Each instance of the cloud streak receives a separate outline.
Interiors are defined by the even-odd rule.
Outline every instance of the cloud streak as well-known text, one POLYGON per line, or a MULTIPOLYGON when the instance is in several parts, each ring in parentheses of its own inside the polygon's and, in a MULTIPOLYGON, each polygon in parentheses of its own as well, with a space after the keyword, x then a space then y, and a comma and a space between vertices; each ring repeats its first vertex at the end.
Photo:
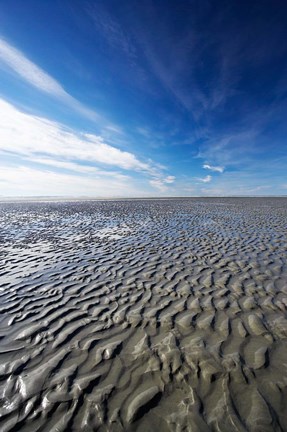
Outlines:
POLYGON ((168 176, 164 178, 156 178, 149 181, 150 185, 157 189, 161 192, 166 192, 168 189, 168 185, 174 183, 175 179, 175 177, 173 176, 168 176))
POLYGON ((78 112, 92 120, 99 120, 101 116, 83 105, 63 88, 60 83, 44 71, 30 60, 20 51, 11 45, 2 38, 0 36, 0 62, 8 67, 9 70, 15 73, 23 80, 38 90, 64 102, 65 104, 70 106, 78 112))
POLYGON ((224 167, 220 166, 212 166, 208 164, 204 164, 203 167, 205 169, 206 169, 216 172, 223 173, 224 171, 224 167))
POLYGON ((60 98, 66 98, 68 95, 60 84, 32 62, 28 59, 18 50, 6 42, 4 39, 0 38, 0 57, 1 61, 7 65, 11 69, 15 72, 23 79, 33 86, 44 92, 60 98))
MULTIPOLYGON (((104 186, 104 179, 109 177, 115 181, 133 183, 135 179, 124 173, 110 170, 110 167, 130 173, 137 173, 151 179, 149 183, 152 187, 158 190, 165 190, 174 182, 175 177, 164 173, 164 168, 151 160, 145 161, 140 159, 134 154, 117 148, 105 142, 101 136, 92 134, 80 133, 68 128, 57 122, 22 112, 9 103, 0 99, 0 153, 7 158, 20 159, 22 164, 27 163, 40 165, 43 172, 49 172, 49 178, 54 178, 51 172, 56 170, 55 175, 66 175, 65 180, 70 174, 71 184, 73 184, 75 176, 68 173, 71 171, 93 182, 97 179, 104 186)), ((17 167, 18 178, 23 178, 26 185, 31 173, 23 166, 17 167)), ((3 180, 3 169, 2 172, 2 181, 9 179, 13 183, 10 171, 3 180)), ((39 167, 35 178, 42 179, 39 167)), ((127 189, 132 190, 132 185, 127 189)), ((106 191, 105 196, 110 193, 106 191)), ((27 190, 32 189, 27 186, 27 190)))
POLYGON ((196 180, 200 180, 199 181, 204 183, 208 183, 212 180, 212 176, 208 175, 207 176, 203 178, 199 178, 196 180))
POLYGON ((81 165, 77 163, 58 160, 50 159, 52 158, 38 157, 29 157, 24 159, 28 160, 27 161, 38 164, 55 168, 62 170, 75 172, 85 174, 91 174, 99 176, 112 176, 119 179, 128 179, 129 177, 128 175, 122 174, 118 172, 114 171, 101 170, 96 167, 87 165, 81 165))
POLYGON ((123 151, 104 142, 102 137, 92 134, 76 133, 60 124, 46 119, 21 112, 12 105, 0 99, 0 150, 13 153, 24 156, 36 156, 43 155, 57 157, 66 160, 76 160, 113 166, 127 170, 141 171, 151 175, 155 174, 155 169, 151 164, 141 161, 133 154, 129 152, 123 151))
POLYGON ((34 168, 23 166, 10 167, 6 166, 1 166, 0 173, 0 188, 2 196, 83 196, 104 197, 137 196, 138 192, 136 187, 126 178, 93 176, 84 176, 77 174, 53 172, 52 170, 34 168))

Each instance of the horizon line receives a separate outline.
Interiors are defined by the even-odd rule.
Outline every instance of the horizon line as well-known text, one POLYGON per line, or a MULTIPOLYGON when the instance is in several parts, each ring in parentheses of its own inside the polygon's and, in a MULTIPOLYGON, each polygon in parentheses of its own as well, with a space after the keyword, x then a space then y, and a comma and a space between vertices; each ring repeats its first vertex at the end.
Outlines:
POLYGON ((287 198, 287 194, 283 195, 214 195, 204 196, 200 195, 188 196, 161 196, 125 197, 126 196, 118 197, 104 197, 82 196, 55 196, 51 195, 43 196, 0 196, 0 203, 11 202, 27 202, 63 201, 110 201, 133 200, 161 200, 184 199, 197 199, 238 198, 287 198))

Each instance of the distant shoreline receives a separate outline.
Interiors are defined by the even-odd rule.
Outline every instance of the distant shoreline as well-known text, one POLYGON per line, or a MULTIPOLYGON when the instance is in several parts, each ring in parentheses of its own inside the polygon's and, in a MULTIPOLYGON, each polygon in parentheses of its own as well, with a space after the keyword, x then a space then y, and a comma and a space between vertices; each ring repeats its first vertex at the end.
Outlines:
POLYGON ((156 200, 181 200, 198 199, 202 200, 209 199, 236 199, 253 198, 257 199, 274 198, 287 198, 287 195, 240 195, 236 196, 229 195, 231 196, 192 196, 188 197, 184 196, 158 197, 66 197, 62 196, 56 197, 52 196, 40 197, 0 197, 0 203, 7 203, 30 202, 64 202, 99 201, 133 201, 156 200))

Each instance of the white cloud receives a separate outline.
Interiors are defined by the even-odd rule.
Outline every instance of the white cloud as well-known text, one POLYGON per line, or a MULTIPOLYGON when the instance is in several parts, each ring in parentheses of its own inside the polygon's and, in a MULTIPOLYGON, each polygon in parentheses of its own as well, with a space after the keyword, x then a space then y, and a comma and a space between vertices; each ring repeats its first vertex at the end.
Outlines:
POLYGON ((97 172, 97 168, 91 166, 81 165, 78 164, 73 162, 69 162, 56 160, 42 157, 29 157, 24 159, 34 163, 47 166, 51 166, 56 168, 83 173, 95 173, 97 172))
POLYGON ((163 181, 162 183, 162 180, 158 179, 152 179, 154 180, 150 180, 150 182, 149 182, 151 186, 157 189, 162 192, 165 192, 167 189, 166 183, 165 185, 163 181))
POLYGON ((0 37, 0 59, 8 66, 25 80, 35 87, 42 91, 53 95, 59 97, 66 97, 67 94, 60 84, 54 79, 47 74, 41 69, 29 60, 18 50, 10 45, 4 40, 0 37))
POLYGON ((45 93, 58 99, 71 106, 79 112, 92 120, 99 120, 100 116, 92 110, 86 107, 68 93, 64 89, 57 81, 30 60, 20 51, 6 42, 3 38, 0 37, 0 63, 4 64, 11 70, 32 86, 45 93))
POLYGON ((165 183, 170 184, 174 182, 175 180, 175 176, 167 176, 164 180, 165 183))
POLYGON ((168 186, 174 182, 175 176, 165 175, 160 165, 150 160, 142 161, 133 153, 121 150, 106 143, 102 137, 92 134, 78 133, 65 127, 59 123, 40 117, 21 112, 12 105, 0 99, 0 153, 11 165, 12 161, 17 168, 1 167, 0 182, 2 195, 68 195, 117 196, 147 196, 145 185, 140 180, 122 173, 121 170, 140 173, 150 178, 150 185, 162 192, 166 191, 168 186), (31 164, 36 164, 36 168, 31 168, 31 164), (134 186, 140 184, 139 189, 134 186))
POLYGON ((133 154, 116 148, 104 142, 100 136, 89 134, 77 134, 73 131, 56 122, 50 121, 46 119, 21 112, 7 102, 0 100, 0 150, 28 157, 38 157, 43 156, 66 161, 76 160, 83 161, 87 161, 91 163, 99 163, 124 169, 144 172, 151 175, 155 175, 159 170, 150 163, 142 162, 133 154))
POLYGON ((173 176, 168 176, 164 178, 155 178, 151 180, 150 181, 149 183, 155 188, 162 192, 166 192, 168 190, 168 186, 167 185, 174 183, 175 179, 175 177, 173 176))
MULTIPOLYGON (((58 173, 53 172, 49 170, 41 170, 23 166, 11 167, 2 167, 0 169, 0 190, 2 196, 84 196, 103 197, 138 196, 138 191, 134 184, 127 178, 120 178, 112 176, 108 177, 94 176, 86 176, 58 173)), ((144 195, 144 190, 141 194, 144 195)))
POLYGON ((224 171, 224 167, 220 166, 212 166, 208 164, 204 164, 203 167, 205 169, 211 170, 211 171, 223 173, 224 171))
POLYGON ((198 180, 204 183, 209 183, 211 181, 212 177, 213 176, 207 175, 206 177, 202 178, 198 178, 198 180))
POLYGON ((61 161, 48 158, 40 157, 29 157, 24 159, 34 163, 47 166, 51 166, 59 169, 77 172, 85 174, 94 174, 104 176, 113 176, 114 178, 125 179, 129 178, 129 176, 119 173, 115 171, 111 171, 101 170, 93 166, 86 165, 82 165, 72 162, 61 161))

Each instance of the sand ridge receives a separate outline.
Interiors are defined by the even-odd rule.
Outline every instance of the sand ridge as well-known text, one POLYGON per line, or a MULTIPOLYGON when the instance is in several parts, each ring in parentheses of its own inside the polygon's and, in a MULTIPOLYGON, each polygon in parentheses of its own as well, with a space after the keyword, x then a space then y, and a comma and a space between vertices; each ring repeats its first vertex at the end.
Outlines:
POLYGON ((286 229, 287 199, 218 199, 178 199, 174 200, 40 203, 4 203, 0 205, 1 250, 0 321, 0 431, 148 431, 285 431, 287 422, 286 398, 287 394, 287 254, 286 229))

